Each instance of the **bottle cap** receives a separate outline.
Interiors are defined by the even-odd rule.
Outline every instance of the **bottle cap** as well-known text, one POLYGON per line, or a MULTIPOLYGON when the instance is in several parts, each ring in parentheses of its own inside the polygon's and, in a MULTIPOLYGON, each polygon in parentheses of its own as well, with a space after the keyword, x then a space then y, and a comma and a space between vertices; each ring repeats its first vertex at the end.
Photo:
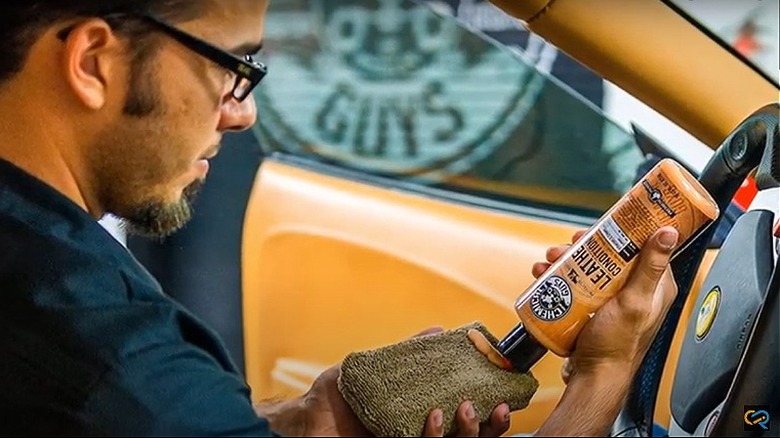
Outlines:
POLYGON ((497 348, 512 364, 516 370, 524 373, 529 371, 531 367, 543 357, 548 350, 527 332, 522 323, 520 323, 514 328, 498 343, 497 348))

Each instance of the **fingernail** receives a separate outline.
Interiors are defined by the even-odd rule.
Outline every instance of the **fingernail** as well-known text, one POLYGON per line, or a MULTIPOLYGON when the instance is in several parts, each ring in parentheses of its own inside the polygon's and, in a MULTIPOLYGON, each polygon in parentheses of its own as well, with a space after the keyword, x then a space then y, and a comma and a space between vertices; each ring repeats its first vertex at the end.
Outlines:
POLYGON ((433 414, 433 418, 434 426, 437 428, 441 428, 443 424, 443 416, 442 411, 438 410, 435 410, 433 414))
POLYGON ((659 237, 659 243, 663 249, 669 250, 673 248, 676 243, 677 243, 678 235, 677 231, 673 229, 664 229, 661 233, 659 237))
POLYGON ((476 416, 475 413, 474 408, 471 402, 468 402, 467 405, 466 411, 466 415, 469 420, 473 420, 476 416))

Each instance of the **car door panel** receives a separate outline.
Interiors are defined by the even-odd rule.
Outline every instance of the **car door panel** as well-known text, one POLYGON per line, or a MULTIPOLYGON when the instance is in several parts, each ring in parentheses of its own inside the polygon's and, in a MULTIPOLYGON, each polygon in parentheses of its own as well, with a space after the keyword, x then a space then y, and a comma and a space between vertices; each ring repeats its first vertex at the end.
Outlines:
MULTIPOLYGON (((353 180, 298 165, 272 159, 264 161, 254 185, 246 214, 242 255, 245 344, 247 376, 256 400, 301 394, 320 372, 353 351, 375 348, 402 340, 425 328, 437 325, 450 329, 479 319, 499 338, 518 322, 512 303, 532 281, 530 266, 544 257, 545 249, 556 242, 568 242, 572 233, 584 225, 532 216, 533 210, 526 216, 485 207, 479 208, 463 202, 353 180)), ((562 360, 550 353, 532 369, 541 386, 530 407, 513 415, 513 431, 534 431, 554 407, 563 388, 559 373, 562 360)))
MULTIPOLYGON (((260 170, 248 205, 243 243, 244 324, 247 377, 258 399, 301 392, 323 367, 339 362, 348 352, 394 343, 434 324, 452 328, 478 319, 497 335, 502 337, 518 320, 511 303, 531 282, 530 266, 542 257, 549 242, 567 242, 576 226, 532 219, 345 180, 267 159, 260 170), (291 374, 298 374, 298 385, 289 383, 291 374)), ((563 385, 559 376, 560 359, 550 354, 534 369, 542 388, 534 399, 535 410, 519 413, 518 425, 535 428, 556 402, 563 385)))

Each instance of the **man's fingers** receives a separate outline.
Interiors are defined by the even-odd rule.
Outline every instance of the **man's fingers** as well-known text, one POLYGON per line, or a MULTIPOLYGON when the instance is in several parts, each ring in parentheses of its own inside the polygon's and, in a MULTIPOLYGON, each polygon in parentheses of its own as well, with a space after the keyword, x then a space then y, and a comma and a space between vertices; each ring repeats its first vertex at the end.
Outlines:
POLYGON ((560 246, 551 247, 547 249, 546 254, 546 259, 548 263, 553 263, 559 259, 572 245, 558 245, 560 246))
POLYGON ((537 278, 543 274, 546 270, 550 268, 551 264, 542 262, 536 262, 532 267, 532 275, 536 278, 537 278))
POLYGON ((492 437, 497 437, 502 435, 508 431, 510 424, 510 408, 506 403, 502 403, 494 409, 487 423, 483 424, 479 432, 479 436, 492 437))
POLYGON ((475 411, 473 405, 470 401, 464 401, 459 407, 456 413, 456 424, 457 430, 455 436, 462 437, 475 437, 479 435, 479 421, 475 411))
POLYGON ((572 237, 572 244, 566 244, 548 248, 546 252, 545 257, 547 262, 537 262, 532 267, 532 274, 536 279, 543 274, 549 268, 551 264, 557 261, 569 248, 586 234, 588 230, 579 230, 572 237))
POLYGON ((588 230, 586 229, 584 230, 580 230, 575 233, 572 237, 572 241, 571 239, 572 244, 576 243, 586 234, 588 230))
MULTIPOLYGON (((456 428, 453 436, 464 437, 488 436, 492 437, 501 436, 509 429, 510 421, 510 408, 505 402, 497 406, 490 415, 489 420, 480 426, 478 418, 472 403, 468 401, 461 403, 456 413, 456 428)), ((429 414, 425 424, 422 437, 439 437, 443 436, 444 427, 443 414, 441 409, 433 409, 429 414)))
POLYGON ((423 437, 443 437, 443 414, 441 409, 434 409, 429 413, 423 432, 423 437))
MULTIPOLYGON (((630 277, 627 282, 623 295, 627 292, 634 294, 639 294, 648 297, 652 295, 668 266, 673 249, 677 243, 679 235, 676 229, 669 227, 663 227, 650 237, 641 252, 636 267, 635 265, 630 277)), ((628 298, 630 297, 624 296, 620 298, 628 298)))

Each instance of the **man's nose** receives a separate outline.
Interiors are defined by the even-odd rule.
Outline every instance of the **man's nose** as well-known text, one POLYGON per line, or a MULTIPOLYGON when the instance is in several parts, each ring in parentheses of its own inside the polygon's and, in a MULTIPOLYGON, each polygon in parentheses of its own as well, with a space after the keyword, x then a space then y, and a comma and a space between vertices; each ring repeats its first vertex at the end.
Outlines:
POLYGON ((242 131, 247 129, 253 125, 257 117, 257 109, 254 97, 250 94, 242 103, 234 99, 230 99, 223 104, 221 108, 221 116, 218 128, 221 132, 230 131, 242 131))

